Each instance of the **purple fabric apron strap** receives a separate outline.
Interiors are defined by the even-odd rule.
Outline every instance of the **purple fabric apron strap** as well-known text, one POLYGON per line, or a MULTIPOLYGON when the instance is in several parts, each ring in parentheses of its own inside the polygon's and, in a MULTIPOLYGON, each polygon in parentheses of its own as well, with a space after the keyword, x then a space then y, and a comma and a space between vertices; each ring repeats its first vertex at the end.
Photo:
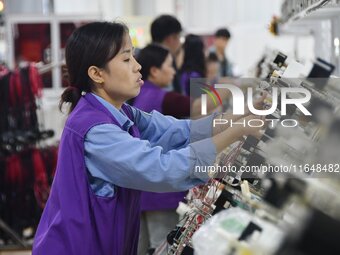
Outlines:
MULTIPOLYGON (((58 255, 62 254, 73 255, 91 255, 95 254, 114 255, 136 254, 137 250, 140 215, 140 191, 118 187, 116 195, 112 198, 99 197, 94 194, 89 185, 87 172, 84 160, 84 138, 89 129, 96 125, 106 123, 119 124, 109 111, 91 94, 85 94, 80 100, 66 122, 59 148, 59 154, 56 174, 52 186, 50 196, 41 218, 35 237, 33 248, 33 255, 58 255)), ((130 131, 131 136, 139 137, 139 131, 134 125, 130 131)), ((123 106, 123 110, 131 117, 127 107, 123 106)))
POLYGON ((180 83, 182 90, 186 96, 190 96, 190 78, 202 78, 202 77, 198 72, 192 71, 194 72, 183 72, 180 77, 180 83))
POLYGON ((166 193, 146 192, 141 192, 141 211, 168 210, 172 209, 176 209, 178 206, 180 201, 184 201, 187 192, 170 192, 166 193))

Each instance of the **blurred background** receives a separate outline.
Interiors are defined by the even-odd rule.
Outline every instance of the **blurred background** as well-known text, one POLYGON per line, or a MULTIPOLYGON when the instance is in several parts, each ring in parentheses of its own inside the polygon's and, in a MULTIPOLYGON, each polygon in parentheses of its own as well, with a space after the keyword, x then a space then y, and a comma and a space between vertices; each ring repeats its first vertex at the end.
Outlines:
MULTIPOLYGON (((76 28, 86 23, 99 20, 120 21, 127 23, 134 48, 141 49, 151 42, 150 25, 155 18, 163 14, 174 15, 180 22, 183 29, 180 40, 184 44, 186 34, 196 34, 203 39, 205 51, 214 45, 215 33, 219 28, 227 28, 231 35, 224 53, 231 65, 234 78, 269 78, 275 70, 279 71, 282 67, 292 63, 287 77, 309 76, 314 68, 324 66, 323 74, 309 77, 335 78, 340 75, 340 14, 340 0, 294 0, 290 1, 276 0, 93 0, 0 0, 0 73, 1 77, 0 98, 1 123, 0 178, 0 254, 30 254, 29 247, 32 243, 35 228, 47 198, 50 185, 52 181, 57 155, 57 149, 66 116, 57 109, 62 90, 67 86, 62 72, 64 61, 64 50, 67 39, 76 28), (20 90, 17 94, 4 85, 13 82, 30 83, 30 91, 20 90), (30 168, 29 174, 22 172, 25 167, 30 168), (20 125, 18 132, 9 132, 20 125), (26 147, 31 150, 26 153, 26 147)), ((338 101, 339 91, 333 83, 332 94, 335 98, 331 105, 333 111, 338 101)), ((326 102, 328 93, 318 97, 326 102)))

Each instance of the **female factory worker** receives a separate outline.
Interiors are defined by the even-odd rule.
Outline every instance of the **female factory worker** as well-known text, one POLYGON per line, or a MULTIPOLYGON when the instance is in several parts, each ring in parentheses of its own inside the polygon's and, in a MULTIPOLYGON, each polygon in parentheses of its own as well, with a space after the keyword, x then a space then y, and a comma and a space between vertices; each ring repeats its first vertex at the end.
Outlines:
POLYGON ((95 22, 80 27, 72 34, 67 43, 65 55, 69 74, 70 86, 62 93, 61 104, 68 102, 71 110, 60 141, 57 168, 50 195, 39 224, 35 237, 33 248, 33 255, 91 255, 95 254, 108 255, 125 255, 136 254, 138 239, 140 208, 140 190, 165 192, 186 190, 207 180, 207 176, 193 172, 196 165, 205 166, 213 164, 217 152, 243 136, 259 131, 248 127, 220 129, 220 133, 214 130, 215 135, 211 138, 200 129, 192 130, 195 123, 185 120, 177 120, 171 117, 166 117, 159 113, 147 114, 125 104, 125 101, 137 96, 143 83, 140 72, 141 67, 133 56, 133 49, 127 28, 123 24, 104 22, 95 22), (191 127, 191 138, 196 137, 198 141, 189 143, 189 123, 191 127))
POLYGON ((203 41, 200 36, 190 34, 186 36, 185 41, 183 45, 184 55, 183 63, 180 72, 181 73, 180 78, 180 83, 183 91, 185 95, 190 95, 196 97, 195 95, 190 94, 190 78, 202 78, 206 76, 206 60, 204 50, 204 45, 203 41))
POLYGON ((170 51, 160 45, 150 44, 144 48, 139 52, 137 60, 142 67, 141 72, 144 82, 144 84, 141 89, 141 93, 133 100, 133 106, 150 113, 152 110, 156 110, 165 115, 170 115, 177 118, 190 117, 190 106, 191 102, 190 97, 184 96, 179 93, 171 91, 166 91, 164 88, 168 87, 174 79, 175 71, 172 65, 173 59, 170 51))

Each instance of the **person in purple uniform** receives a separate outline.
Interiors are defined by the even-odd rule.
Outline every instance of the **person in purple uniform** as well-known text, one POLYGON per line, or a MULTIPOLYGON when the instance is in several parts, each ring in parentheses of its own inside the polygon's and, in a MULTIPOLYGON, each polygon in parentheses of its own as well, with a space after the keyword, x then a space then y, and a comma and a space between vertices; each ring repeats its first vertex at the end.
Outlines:
POLYGON ((190 34, 186 36, 185 41, 183 45, 184 55, 182 66, 180 72, 180 82, 182 90, 184 94, 196 98, 197 95, 190 94, 190 78, 202 78, 206 76, 206 60, 204 50, 204 44, 200 36, 190 34))
MULTIPOLYGON (((33 255, 92 255, 96 254, 107 255, 135 255, 137 251, 140 217, 140 191, 164 192, 183 191, 208 181, 207 173, 195 173, 195 165, 206 166, 213 164, 216 154, 232 143, 240 139, 245 135, 258 133, 258 128, 212 128, 213 115, 197 121, 181 120, 165 116, 155 111, 149 114, 127 105, 126 101, 137 96, 143 84, 140 65, 133 56, 133 48, 127 27, 119 23, 103 22, 93 22, 76 29, 68 40, 65 51, 68 74, 70 84, 63 93, 61 99, 61 107, 66 103, 70 106, 70 112, 64 128, 59 147, 57 167, 49 198, 40 220, 35 236, 33 247, 33 255)), ((244 118, 255 118, 250 115, 244 118)))
MULTIPOLYGON (((170 85, 173 80, 175 74, 175 70, 172 65, 173 61, 170 51, 160 45, 152 44, 147 46, 139 52, 137 60, 142 67, 141 74, 145 80, 140 93, 134 100, 133 105, 137 108, 150 113, 154 110, 166 115, 171 115, 178 118, 188 117, 190 114, 190 107, 191 101, 190 97, 182 95, 176 92, 170 92, 163 89, 170 85)), ((185 196, 186 192, 157 193, 155 192, 142 192, 141 197, 141 210, 142 212, 138 254, 143 255, 147 254, 152 254, 155 249, 160 246, 169 232, 175 227, 178 222, 178 216, 176 209, 185 196)))
POLYGON ((169 50, 157 44, 150 44, 141 50, 136 60, 141 64, 142 68, 141 73, 144 80, 144 84, 139 95, 134 100, 132 105, 144 111, 149 112, 155 110, 165 115, 170 115, 177 118, 189 117, 190 115, 191 98, 187 96, 184 96, 179 93, 171 91, 166 91, 165 88, 169 87, 174 78, 175 70, 172 64, 173 60, 172 56, 169 50))
MULTIPOLYGON (((178 19, 174 16, 170 15, 164 15, 164 14, 155 18, 152 22, 150 28, 152 43, 161 45, 169 50, 174 60, 176 60, 180 57, 181 45, 180 39, 182 30, 182 26, 178 19)), ((176 72, 171 86, 174 91, 181 93, 181 89, 179 81, 178 73, 178 69, 180 68, 178 61, 174 61, 172 64, 176 72)))

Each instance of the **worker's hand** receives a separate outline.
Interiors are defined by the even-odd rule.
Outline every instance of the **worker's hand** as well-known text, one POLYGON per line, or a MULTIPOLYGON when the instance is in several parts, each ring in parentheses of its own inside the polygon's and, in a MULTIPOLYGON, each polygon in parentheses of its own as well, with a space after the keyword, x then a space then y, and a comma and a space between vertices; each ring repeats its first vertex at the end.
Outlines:
POLYGON ((213 136, 212 140, 215 146, 217 153, 222 151, 231 144, 239 140, 243 140, 245 136, 251 135, 259 139, 260 139, 263 134, 263 128, 265 128, 266 124, 264 117, 252 115, 249 115, 236 121, 238 123, 233 122, 228 129, 220 132, 213 136))
MULTIPOLYGON (((260 110, 264 109, 265 104, 264 102, 267 97, 268 93, 265 91, 262 92, 260 97, 254 100, 253 105, 255 109, 260 110)), ((249 109, 246 103, 245 110, 245 115, 243 116, 248 116, 248 115, 252 114, 249 109)))
POLYGON ((240 140, 243 136, 245 136, 251 135, 259 139, 263 136, 263 131, 267 125, 267 123, 265 120, 265 116, 259 116, 251 114, 243 118, 238 120, 237 123, 241 123, 243 124, 238 124, 231 127, 229 128, 235 129, 237 130, 237 134, 240 140), (263 125, 260 124, 264 123, 263 124, 263 125))

